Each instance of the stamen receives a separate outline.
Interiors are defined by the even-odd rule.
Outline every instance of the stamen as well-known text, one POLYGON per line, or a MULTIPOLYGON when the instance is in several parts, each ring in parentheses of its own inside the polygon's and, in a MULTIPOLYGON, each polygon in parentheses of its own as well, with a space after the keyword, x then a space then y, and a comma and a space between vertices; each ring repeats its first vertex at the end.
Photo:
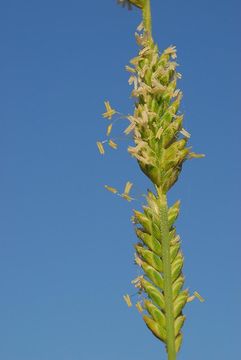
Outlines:
POLYGON ((106 135, 109 136, 111 132, 113 124, 110 124, 107 129, 106 135))
POLYGON ((111 148, 116 149, 117 149, 118 145, 112 140, 108 140, 110 141, 108 143, 111 148))
POLYGON ((123 296, 124 300, 126 303, 128 307, 132 307, 132 303, 129 295, 128 294, 123 296))
POLYGON ((134 184, 128 181, 125 186, 124 192, 125 194, 129 194, 130 191, 133 185, 134 184))
POLYGON ((140 302, 137 302, 136 305, 137 310, 141 313, 145 310, 143 309, 142 306, 140 302))
POLYGON ((106 112, 102 114, 104 118, 109 118, 107 119, 111 120, 112 116, 116 114, 117 113, 116 110, 111 108, 109 101, 105 101, 104 103, 106 108, 106 112))
POLYGON ((101 144, 103 143, 98 141, 97 143, 96 143, 98 148, 101 155, 104 155, 105 151, 103 145, 101 144))
POLYGON ((117 189, 114 188, 107 185, 105 185, 105 188, 109 191, 115 194, 118 193, 117 189))

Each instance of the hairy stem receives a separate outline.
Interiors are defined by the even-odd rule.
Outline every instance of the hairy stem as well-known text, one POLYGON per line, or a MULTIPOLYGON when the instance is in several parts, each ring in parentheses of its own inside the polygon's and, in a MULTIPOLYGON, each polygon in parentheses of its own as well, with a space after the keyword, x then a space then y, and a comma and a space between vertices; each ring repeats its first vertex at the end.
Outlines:
POLYGON ((158 195, 160 200, 160 225, 162 237, 163 259, 163 265, 164 287, 164 295, 166 307, 166 316, 167 342, 167 346, 168 360, 176 360, 175 340, 174 325, 173 299, 172 290, 171 260, 170 255, 170 241, 168 219, 168 211, 167 198, 160 188, 157 188, 158 195))
POLYGON ((145 0, 143 10, 143 21, 145 30, 149 33, 150 37, 152 36, 152 24, 151 11, 150 0, 145 0))

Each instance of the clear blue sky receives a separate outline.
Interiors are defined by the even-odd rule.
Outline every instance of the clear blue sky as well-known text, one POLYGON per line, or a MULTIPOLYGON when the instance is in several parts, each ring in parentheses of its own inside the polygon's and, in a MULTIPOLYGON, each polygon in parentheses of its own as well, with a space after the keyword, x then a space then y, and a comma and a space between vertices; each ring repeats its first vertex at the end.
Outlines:
MULTIPOLYGON (((124 67, 137 51, 133 33, 140 20, 140 14, 137 10, 130 12, 117 6, 114 0, 100 1, 61 0, 23 1, 10 0, 1 2, 0 13, 1 74, 0 79, 0 219, 0 359, 5 360, 124 360, 165 359, 164 347, 150 334, 135 309, 129 310, 123 302, 122 295, 133 290, 130 281, 138 274, 133 259, 135 237, 130 220, 133 206, 140 207, 139 203, 129 204, 107 192, 103 186, 107 184, 122 188, 127 180, 133 181, 138 194, 144 193, 149 184, 126 151, 127 141, 122 143, 118 152, 110 149, 104 158, 99 155, 95 142, 104 137, 106 122, 100 115, 104 110, 103 101, 107 99, 124 114, 131 111, 130 89, 124 67)), ((178 60, 183 77, 179 85, 184 91, 182 109, 185 114, 185 126, 192 134, 191 143, 196 151, 207 153, 205 160, 194 160, 185 164, 180 180, 170 194, 170 201, 181 199, 182 209, 177 228, 182 238, 185 261, 186 286, 192 291, 198 290, 206 299, 204 305, 196 301, 186 307, 187 320, 184 330, 184 342, 179 360, 239 359, 241 355, 240 338, 241 304, 240 265, 240 182, 241 178, 240 111, 241 50, 240 39, 240 4, 238 0, 169 1, 153 0, 154 36, 161 50, 173 43, 178 47, 178 60)))

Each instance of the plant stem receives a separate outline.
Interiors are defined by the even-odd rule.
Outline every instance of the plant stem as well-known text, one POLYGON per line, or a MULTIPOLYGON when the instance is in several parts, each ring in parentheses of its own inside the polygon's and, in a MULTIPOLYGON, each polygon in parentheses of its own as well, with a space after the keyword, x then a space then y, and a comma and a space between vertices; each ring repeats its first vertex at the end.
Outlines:
POLYGON ((150 37, 152 37, 152 24, 151 11, 150 0, 146 0, 144 1, 143 14, 143 21, 145 30, 149 33, 150 37))
POLYGON ((167 346, 168 360, 176 360, 175 340, 174 323, 173 300, 172 289, 172 285, 170 249, 170 241, 168 219, 168 210, 167 199, 166 195, 162 192, 161 188, 157 188, 158 195, 160 200, 160 225, 162 237, 161 239, 162 243, 163 255, 163 266, 164 288, 164 294, 166 309, 166 318, 167 340, 167 346))
MULTIPOLYGON (((170 250, 170 241, 168 219, 168 210, 167 199, 166 194, 163 193, 161 188, 157 188, 158 195, 160 200, 160 225, 162 237, 163 261, 164 290, 164 294, 166 309, 166 319, 167 341, 167 348, 168 360, 176 360, 175 340, 174 321, 173 303, 172 286, 172 280, 170 250)), ((143 18, 144 28, 152 39, 152 24, 151 11, 150 0, 145 0, 143 11, 143 18)))

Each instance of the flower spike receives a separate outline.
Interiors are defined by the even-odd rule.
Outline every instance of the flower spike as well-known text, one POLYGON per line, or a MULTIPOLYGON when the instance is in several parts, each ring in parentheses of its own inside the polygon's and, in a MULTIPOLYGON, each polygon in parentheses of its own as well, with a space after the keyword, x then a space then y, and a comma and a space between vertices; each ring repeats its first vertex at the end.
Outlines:
MULTIPOLYGON (((135 35, 139 49, 137 56, 131 60, 125 69, 131 74, 128 82, 132 87, 131 95, 134 100, 134 109, 133 114, 126 116, 128 125, 124 131, 124 135, 129 135, 133 142, 128 148, 128 152, 137 162, 142 172, 151 181, 153 189, 147 191, 146 201, 141 210, 134 210, 134 215, 131 220, 134 225, 138 241, 135 245, 135 263, 143 273, 131 282, 138 291, 138 300, 135 307, 140 312, 147 327, 158 340, 164 343, 168 356, 168 360, 176 360, 179 351, 183 340, 182 329, 186 319, 184 313, 185 305, 197 297, 202 303, 204 299, 196 292, 190 296, 189 290, 185 288, 183 275, 184 257, 181 247, 181 241, 176 229, 176 221, 180 212, 180 201, 176 201, 172 206, 168 204, 167 194, 178 180, 185 162, 190 159, 203 157, 205 155, 192 152, 188 144, 191 134, 183 128, 184 117, 180 109, 183 94, 177 86, 181 75, 177 70, 178 66, 176 59, 176 47, 172 45, 160 52, 157 45, 152 39, 150 0, 117 0, 120 5, 131 7, 132 5, 142 10, 143 20, 135 35)), ((129 195, 133 184, 128 181, 121 195, 116 189, 105 185, 106 189, 129 201, 134 199, 129 195)), ((111 108, 109 101, 105 102, 106 112, 102 115, 109 120, 118 112, 111 108)), ((117 149, 117 145, 112 139, 106 141, 112 149, 117 149)), ((132 306, 130 295, 125 295, 124 299, 128 306, 132 306)), ((103 143, 97 142, 100 153, 104 153, 103 143)), ((107 128, 107 136, 110 135, 112 124, 107 128)))

